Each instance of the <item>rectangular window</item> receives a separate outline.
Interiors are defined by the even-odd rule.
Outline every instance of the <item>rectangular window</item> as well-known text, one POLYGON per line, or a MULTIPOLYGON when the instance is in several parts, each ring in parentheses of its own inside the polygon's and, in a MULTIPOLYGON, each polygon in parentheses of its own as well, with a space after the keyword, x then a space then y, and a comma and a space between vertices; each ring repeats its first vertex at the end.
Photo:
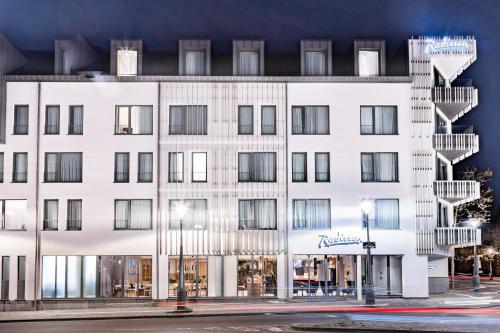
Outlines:
POLYGON ((81 106, 71 106, 69 107, 68 128, 68 134, 73 135, 82 135, 83 133, 83 106, 79 105, 81 106))
POLYGON ((48 199, 44 200, 44 213, 43 226, 43 230, 58 230, 58 201, 57 199, 53 199, 49 200, 48 199))
POLYGON ((398 182, 398 153, 361 153, 361 178, 362 182, 398 182))
MULTIPOLYGON (((368 219, 370 228, 389 229, 399 229, 399 199, 373 199, 374 204, 368 214, 368 219)), ((362 226, 366 228, 366 225, 362 226)))
POLYGON ((115 115, 115 134, 140 135, 149 135, 153 134, 153 106, 147 105, 141 106, 116 106, 115 115))
POLYGON ((292 109, 292 134, 326 135, 330 133, 329 126, 329 106, 293 106, 292 109))
POLYGON ((305 51, 304 75, 309 76, 325 76, 327 73, 327 61, 326 52, 318 51, 305 51))
POLYGON ((138 58, 137 54, 137 50, 120 49, 122 50, 118 50, 116 55, 117 59, 117 75, 122 76, 128 76, 137 75, 138 58))
POLYGON ((60 122, 60 106, 58 105, 47 105, 46 107, 45 122, 45 134, 59 134, 60 122))
POLYGON ((81 230, 82 228, 82 200, 77 200, 69 199, 67 202, 67 230, 81 230))
POLYGON ((169 182, 172 183, 179 183, 183 182, 183 153, 181 152, 169 152, 169 182))
POLYGON ((182 221, 183 223, 183 230, 205 230, 208 222, 207 203, 207 199, 190 199, 186 200, 169 200, 169 213, 170 217, 169 222, 169 229, 174 230, 180 230, 180 220, 177 214, 176 209, 178 205, 183 204, 186 206, 186 213, 182 221))
POLYGON ((115 153, 115 163, 114 182, 119 183, 128 183, 129 181, 129 153, 115 153))
POLYGON ((277 224, 276 199, 253 199, 249 200, 239 200, 239 230, 277 230, 277 224))
POLYGON ((82 182, 82 152, 66 152, 64 153, 45 153, 45 165, 44 182, 82 182))
POLYGON ((146 199, 138 199, 134 200, 115 200, 115 230, 135 230, 152 229, 152 200, 146 199))
POLYGON ((12 182, 17 183, 26 183, 27 181, 27 166, 28 168, 27 158, 28 154, 26 153, 13 153, 13 167, 12 182))
POLYGON ((250 153, 239 153, 238 158, 238 182, 276 182, 276 153, 272 152, 254 152, 250 153))
POLYGON ((398 130, 397 123, 397 106, 361 106, 360 134, 397 134, 398 130))
POLYGON ((261 134, 264 135, 275 135, 276 133, 276 106, 272 105, 268 105, 270 106, 262 106, 261 111, 261 134))
POLYGON ((318 182, 329 182, 330 180, 330 157, 329 153, 315 153, 315 181, 318 182))
POLYGON ((26 230, 27 203, 27 200, 0 200, 0 229, 5 230, 26 230))
POLYGON ((1 274, 2 272, 1 281, 1 295, 0 299, 4 300, 8 300, 9 298, 9 286, 10 264, 10 257, 8 256, 2 256, 2 261, 1 274))
POLYGON ((239 51, 238 75, 245 76, 255 76, 259 75, 259 53, 256 51, 239 51))
POLYGON ((249 135, 253 134, 253 106, 238 106, 238 134, 241 135, 249 135))
POLYGON ((29 121, 29 106, 27 105, 15 105, 14 110, 14 125, 13 134, 20 135, 27 135, 28 133, 29 121))
POLYGON ((193 152, 192 155, 192 182, 206 182, 207 180, 207 153, 205 152, 193 152))
POLYGON ((307 182, 307 154, 305 153, 292 153, 292 182, 307 182))
POLYGON ((359 65, 359 76, 378 76, 380 68, 379 56, 379 52, 374 50, 360 50, 358 55, 359 65))
POLYGON ((17 275, 18 273, 17 282, 17 300, 24 300, 25 298, 25 291, 26 269, 26 256, 18 256, 17 275))
POLYGON ((139 153, 138 156, 138 182, 144 182, 149 183, 153 181, 153 153, 139 153))
POLYGON ((293 205, 293 229, 331 229, 331 208, 329 199, 294 199, 292 203, 293 205))
POLYGON ((185 75, 206 75, 206 63, 205 51, 199 50, 189 50, 185 52, 185 75))
POLYGON ((207 105, 180 105, 176 106, 170 106, 169 115, 169 135, 207 135, 207 105))
POLYGON ((4 181, 4 153, 2 152, 0 152, 0 183, 3 183, 4 181))

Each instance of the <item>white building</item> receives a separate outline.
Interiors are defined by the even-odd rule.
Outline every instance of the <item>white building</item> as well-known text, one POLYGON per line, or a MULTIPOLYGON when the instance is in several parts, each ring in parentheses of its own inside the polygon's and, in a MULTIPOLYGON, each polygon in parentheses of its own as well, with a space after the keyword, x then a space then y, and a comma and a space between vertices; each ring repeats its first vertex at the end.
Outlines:
POLYGON ((387 56, 383 40, 356 40, 350 53, 334 53, 330 40, 302 40, 297 55, 266 54, 263 40, 234 40, 232 54, 212 53, 209 40, 180 40, 178 54, 146 53, 140 40, 112 40, 109 57, 98 54, 82 37, 57 41, 52 63, 43 63, 51 54, 22 54, 6 39, 0 35, 0 77, 2 85, 0 121, 0 208, 1 303, 5 309, 29 307, 38 299, 45 308, 70 300, 86 301, 156 299, 174 298, 177 290, 180 234, 175 206, 183 202, 189 209, 183 220, 188 297, 362 297, 366 271, 366 230, 360 205, 364 199, 374 203, 368 217, 373 248, 373 273, 377 296, 428 297, 429 293, 448 290, 448 259, 454 247, 480 244, 480 231, 453 223, 453 206, 479 198, 479 183, 453 180, 452 164, 478 151, 478 137, 468 129, 460 133, 451 123, 477 104, 477 90, 456 84, 455 78, 476 58, 475 38, 411 38, 395 55, 387 56))

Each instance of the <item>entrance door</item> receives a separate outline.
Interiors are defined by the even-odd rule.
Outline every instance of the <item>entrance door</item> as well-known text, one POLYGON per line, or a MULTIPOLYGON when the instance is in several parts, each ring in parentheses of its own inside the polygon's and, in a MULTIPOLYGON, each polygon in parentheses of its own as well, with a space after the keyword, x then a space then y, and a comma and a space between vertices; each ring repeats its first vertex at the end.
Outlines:
POLYGON ((238 256, 238 275, 237 279, 238 285, 238 296, 258 297, 277 296, 277 281, 276 276, 277 264, 275 256, 238 256))

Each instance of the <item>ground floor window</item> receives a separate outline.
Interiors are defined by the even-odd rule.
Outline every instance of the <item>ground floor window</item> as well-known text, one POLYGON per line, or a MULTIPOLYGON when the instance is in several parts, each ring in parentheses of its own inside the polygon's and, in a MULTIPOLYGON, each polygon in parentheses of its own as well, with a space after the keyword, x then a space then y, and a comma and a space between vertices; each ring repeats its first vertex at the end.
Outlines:
MULTIPOLYGON (((188 297, 204 297, 208 296, 208 256, 184 256, 184 270, 185 287, 188 297)), ((177 293, 179 277, 179 256, 170 256, 169 259, 169 297, 176 297, 177 293)))
POLYGON ((42 256, 42 298, 94 298, 99 297, 103 298, 118 297, 151 297, 152 275, 152 256, 42 256))
POLYGON ((237 277, 237 295, 240 296, 260 297, 269 296, 277 296, 277 265, 276 256, 262 256, 250 255, 248 256, 238 256, 237 277))

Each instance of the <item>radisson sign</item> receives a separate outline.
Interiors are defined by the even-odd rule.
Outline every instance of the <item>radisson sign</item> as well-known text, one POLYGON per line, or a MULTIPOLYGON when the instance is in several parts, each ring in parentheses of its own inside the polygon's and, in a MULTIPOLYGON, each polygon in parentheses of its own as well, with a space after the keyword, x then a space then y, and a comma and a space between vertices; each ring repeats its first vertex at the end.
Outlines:
POLYGON ((319 245, 318 243, 318 248, 326 247, 330 247, 339 245, 343 245, 358 244, 362 243, 360 237, 354 236, 344 236, 343 234, 337 233, 337 235, 332 237, 331 236, 323 235, 318 235, 320 238, 319 245))
POLYGON ((458 39, 452 39, 446 38, 436 40, 434 39, 425 39, 426 45, 425 49, 426 53, 435 53, 455 51, 466 51, 470 45, 468 40, 458 39))

